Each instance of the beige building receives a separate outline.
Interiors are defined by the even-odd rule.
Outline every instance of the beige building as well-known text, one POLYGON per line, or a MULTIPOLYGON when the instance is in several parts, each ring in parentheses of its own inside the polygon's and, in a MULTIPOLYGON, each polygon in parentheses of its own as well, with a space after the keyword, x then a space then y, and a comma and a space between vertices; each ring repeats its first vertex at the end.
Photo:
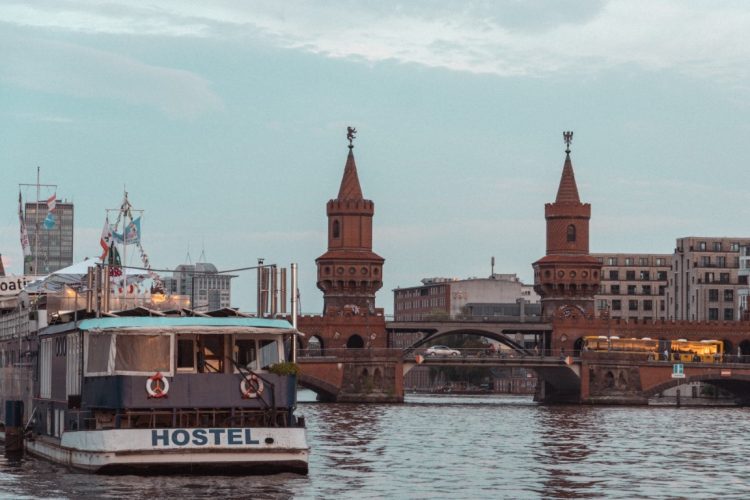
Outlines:
POLYGON ((595 296, 597 314, 602 315, 605 311, 613 318, 621 318, 627 320, 649 321, 666 318, 666 297, 670 267, 672 260, 672 254, 635 254, 613 253, 597 253, 592 255, 602 263, 600 292, 595 296))
POLYGON ((672 257, 672 262, 667 293, 667 319, 699 321, 732 321, 740 318, 740 290, 747 290, 748 274, 740 272, 740 247, 750 246, 750 238, 706 237, 686 237, 677 239, 676 249, 672 257))
POLYGON ((431 318, 446 317, 453 319, 464 317, 493 317, 538 316, 540 309, 540 299, 531 285, 523 284, 515 274, 493 274, 487 278, 471 278, 462 280, 455 278, 427 278, 422 280, 422 286, 394 289, 394 320, 399 321, 419 321, 431 318))

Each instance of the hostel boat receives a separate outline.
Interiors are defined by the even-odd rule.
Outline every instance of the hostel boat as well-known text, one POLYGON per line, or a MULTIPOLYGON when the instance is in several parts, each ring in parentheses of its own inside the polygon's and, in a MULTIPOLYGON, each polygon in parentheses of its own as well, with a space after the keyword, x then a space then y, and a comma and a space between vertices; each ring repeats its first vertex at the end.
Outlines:
POLYGON ((147 311, 140 309, 106 317, 92 318, 49 325, 21 340, 23 352, 18 352, 19 339, 5 334, 1 343, 5 420, 20 397, 27 409, 23 429, 27 452, 80 469, 98 472, 160 473, 169 471, 272 472, 307 472, 308 452, 303 419, 294 415, 296 400, 296 377, 277 368, 291 366, 284 363, 285 345, 289 345, 296 331, 288 321, 246 317, 181 316, 168 314, 136 316, 147 311), (23 387, 33 388, 30 394, 19 394, 23 387))

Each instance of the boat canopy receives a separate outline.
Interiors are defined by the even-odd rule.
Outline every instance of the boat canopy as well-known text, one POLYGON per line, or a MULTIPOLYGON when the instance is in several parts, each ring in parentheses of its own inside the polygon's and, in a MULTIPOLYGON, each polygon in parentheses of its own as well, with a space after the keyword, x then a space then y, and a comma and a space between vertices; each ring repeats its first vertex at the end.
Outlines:
POLYGON ((122 333, 135 333, 141 331, 153 333, 163 332, 198 333, 249 333, 282 334, 296 333, 290 322, 283 319, 275 319, 236 317, 163 317, 140 316, 138 317, 109 317, 86 319, 81 321, 78 326, 81 330, 93 331, 116 330, 122 333))

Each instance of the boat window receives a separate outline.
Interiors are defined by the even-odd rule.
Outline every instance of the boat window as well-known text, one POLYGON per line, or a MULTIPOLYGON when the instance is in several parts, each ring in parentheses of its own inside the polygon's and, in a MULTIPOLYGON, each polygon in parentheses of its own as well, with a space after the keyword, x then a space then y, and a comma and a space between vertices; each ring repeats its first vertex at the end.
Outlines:
POLYGON ((224 369, 224 335, 201 335, 198 340, 199 344, 198 355, 198 370, 202 373, 223 373, 224 369))
POLYGON ((146 372, 150 373, 159 372, 170 372, 170 337, 166 335, 119 335, 116 340, 115 370, 119 372, 146 372))
POLYGON ((95 333, 97 334, 89 334, 88 339, 87 365, 86 369, 87 373, 108 373, 109 361, 112 337, 112 334, 95 333))
POLYGON ((265 369, 269 366, 279 362, 279 350, 278 343, 274 340, 260 340, 260 368, 265 369))
POLYGON ((235 339, 235 360, 238 365, 252 370, 257 369, 256 362, 257 358, 256 345, 256 341, 253 339, 235 339))
POLYGON ((190 371, 195 369, 195 352, 194 339, 190 338, 178 338, 177 343, 177 370, 190 371))

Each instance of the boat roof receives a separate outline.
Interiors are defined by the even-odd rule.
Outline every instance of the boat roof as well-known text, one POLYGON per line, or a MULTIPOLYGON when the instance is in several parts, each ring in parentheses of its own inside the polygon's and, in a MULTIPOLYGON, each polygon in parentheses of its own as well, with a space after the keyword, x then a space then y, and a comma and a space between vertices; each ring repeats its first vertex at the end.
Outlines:
POLYGON ((271 333, 289 333, 294 332, 292 325, 285 319, 274 319, 239 317, 175 317, 163 316, 159 317, 149 316, 128 316, 126 317, 107 317, 86 319, 79 322, 78 328, 82 330, 133 329, 139 330, 144 329, 182 329, 191 330, 208 329, 212 330, 224 328, 261 331, 271 333))

